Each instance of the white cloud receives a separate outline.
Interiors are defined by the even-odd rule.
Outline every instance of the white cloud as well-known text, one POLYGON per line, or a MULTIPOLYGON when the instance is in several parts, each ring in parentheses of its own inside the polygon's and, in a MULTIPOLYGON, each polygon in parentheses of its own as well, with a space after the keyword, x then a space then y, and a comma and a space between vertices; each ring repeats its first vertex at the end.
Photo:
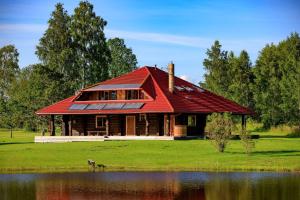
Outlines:
POLYGON ((43 24, 0 24, 0 31, 3 32, 26 32, 39 33, 45 31, 47 27, 47 25, 43 24))
POLYGON ((280 41, 279 40, 261 39, 251 38, 253 39, 232 39, 212 38, 201 37, 187 36, 168 34, 161 33, 145 32, 133 32, 129 31, 115 30, 108 29, 104 32, 110 37, 119 37, 127 39, 143 41, 162 43, 172 44, 176 45, 192 47, 199 48, 210 48, 210 47, 216 39, 220 40, 220 42, 224 47, 224 49, 230 49, 228 50, 239 51, 245 49, 256 52, 268 43, 280 41))
MULTIPOLYGON (((230 50, 239 51, 243 49, 247 49, 249 51, 256 52, 263 47, 267 43, 280 41, 279 40, 261 39, 252 38, 248 39, 228 39, 216 38, 200 37, 179 35, 160 33, 148 32, 144 32, 126 31, 120 30, 106 29, 105 32, 109 37, 119 37, 132 40, 152 42, 170 44, 198 48, 209 48, 213 44, 214 40, 219 39, 224 48, 230 50)), ((42 33, 47 29, 47 24, 0 24, 0 32, 3 33, 38 33, 42 33)))
POLYGON ((112 30, 110 29, 105 31, 109 36, 110 37, 119 37, 127 39, 137 40, 153 42, 165 43, 174 44, 185 46, 205 48, 209 46, 213 40, 204 38, 196 37, 181 36, 177 35, 167 34, 158 33, 142 32, 134 32, 118 30, 112 30))

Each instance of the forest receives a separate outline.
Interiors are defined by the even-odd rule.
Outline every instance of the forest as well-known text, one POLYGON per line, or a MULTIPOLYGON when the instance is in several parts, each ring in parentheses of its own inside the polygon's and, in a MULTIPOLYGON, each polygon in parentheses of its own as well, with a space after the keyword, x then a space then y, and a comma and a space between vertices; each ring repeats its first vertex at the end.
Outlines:
MULTIPOLYGON (((69 15, 61 3, 56 4, 48 22, 48 26, 36 47, 35 53, 40 61, 23 68, 19 67, 18 60, 19 52, 13 44, 0 47, 0 128, 20 128, 35 131, 47 128, 47 117, 39 117, 34 113, 39 109, 73 95, 77 91, 91 84, 121 75, 137 68, 137 58, 132 49, 126 46, 124 39, 120 38, 107 39, 103 30, 108 22, 95 13, 92 4, 83 0, 74 10, 74 14, 69 15)), ((265 128, 282 124, 300 127, 300 38, 298 33, 294 32, 277 44, 267 44, 261 49, 255 62, 252 63, 246 50, 241 51, 237 56, 231 50, 223 50, 220 42, 216 40, 207 50, 203 65, 205 69, 204 81, 199 83, 202 87, 232 100, 255 111, 254 120, 263 124, 265 128)))

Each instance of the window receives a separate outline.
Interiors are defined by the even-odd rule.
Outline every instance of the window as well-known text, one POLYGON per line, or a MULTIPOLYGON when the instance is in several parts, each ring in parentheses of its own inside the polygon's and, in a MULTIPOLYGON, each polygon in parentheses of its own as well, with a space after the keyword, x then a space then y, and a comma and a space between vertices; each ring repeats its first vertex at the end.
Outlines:
POLYGON ((145 99, 145 95, 143 91, 139 91, 140 95, 139 93, 139 99, 145 99))
POLYGON ((109 98, 109 92, 107 91, 100 91, 99 98, 101 100, 108 100, 109 98))
POLYGON ((116 100, 117 98, 117 92, 115 91, 111 91, 110 94, 110 99, 112 100, 116 100))
POLYGON ((139 90, 126 90, 126 100, 137 99, 139 99, 139 90))
POLYGON ((188 126, 195 127, 196 125, 196 115, 189 115, 188 118, 188 126))
POLYGON ((115 91, 100 91, 99 95, 99 99, 102 100, 116 100, 117 98, 117 92, 115 91))
POLYGON ((106 116, 96 116, 96 128, 102 128, 106 126, 106 116))

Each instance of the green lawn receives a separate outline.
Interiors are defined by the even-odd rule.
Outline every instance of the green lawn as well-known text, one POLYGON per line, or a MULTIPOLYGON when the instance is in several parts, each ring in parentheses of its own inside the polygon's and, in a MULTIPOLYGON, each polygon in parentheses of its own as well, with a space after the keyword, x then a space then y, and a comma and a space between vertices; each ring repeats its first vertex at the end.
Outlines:
POLYGON ((0 173, 21 172, 43 172, 66 171, 88 171, 87 160, 91 159, 95 160, 97 164, 105 164, 107 170, 170 170, 207 171, 256 170, 287 171, 300 171, 300 138, 285 138, 286 133, 270 131, 260 132, 256 132, 256 134, 262 134, 263 138, 256 140, 256 147, 252 155, 246 155, 243 150, 241 143, 237 140, 231 140, 224 153, 218 153, 208 140, 166 141, 121 141, 87 142, 59 143, 36 144, 33 141, 34 133, 22 131, 14 131, 12 140, 10 134, 7 130, 0 129, 0 173))

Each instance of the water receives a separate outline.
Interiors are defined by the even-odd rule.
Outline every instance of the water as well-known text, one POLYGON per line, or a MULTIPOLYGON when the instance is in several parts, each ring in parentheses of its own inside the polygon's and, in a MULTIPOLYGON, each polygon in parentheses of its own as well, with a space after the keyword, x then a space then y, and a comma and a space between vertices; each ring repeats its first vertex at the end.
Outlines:
POLYGON ((181 200, 197 199, 204 200, 232 200, 237 199, 244 200, 253 199, 257 200, 264 199, 271 200, 288 199, 286 200, 300 199, 300 174, 294 173, 215 173, 193 172, 101 172, 97 173, 80 173, 40 174, 4 174, 0 175, 0 200, 13 199, 20 199, 24 200, 31 199, 52 200, 61 199, 65 200, 74 199, 107 199, 111 200, 120 199, 124 200, 145 199, 172 200, 176 199, 181 200))

